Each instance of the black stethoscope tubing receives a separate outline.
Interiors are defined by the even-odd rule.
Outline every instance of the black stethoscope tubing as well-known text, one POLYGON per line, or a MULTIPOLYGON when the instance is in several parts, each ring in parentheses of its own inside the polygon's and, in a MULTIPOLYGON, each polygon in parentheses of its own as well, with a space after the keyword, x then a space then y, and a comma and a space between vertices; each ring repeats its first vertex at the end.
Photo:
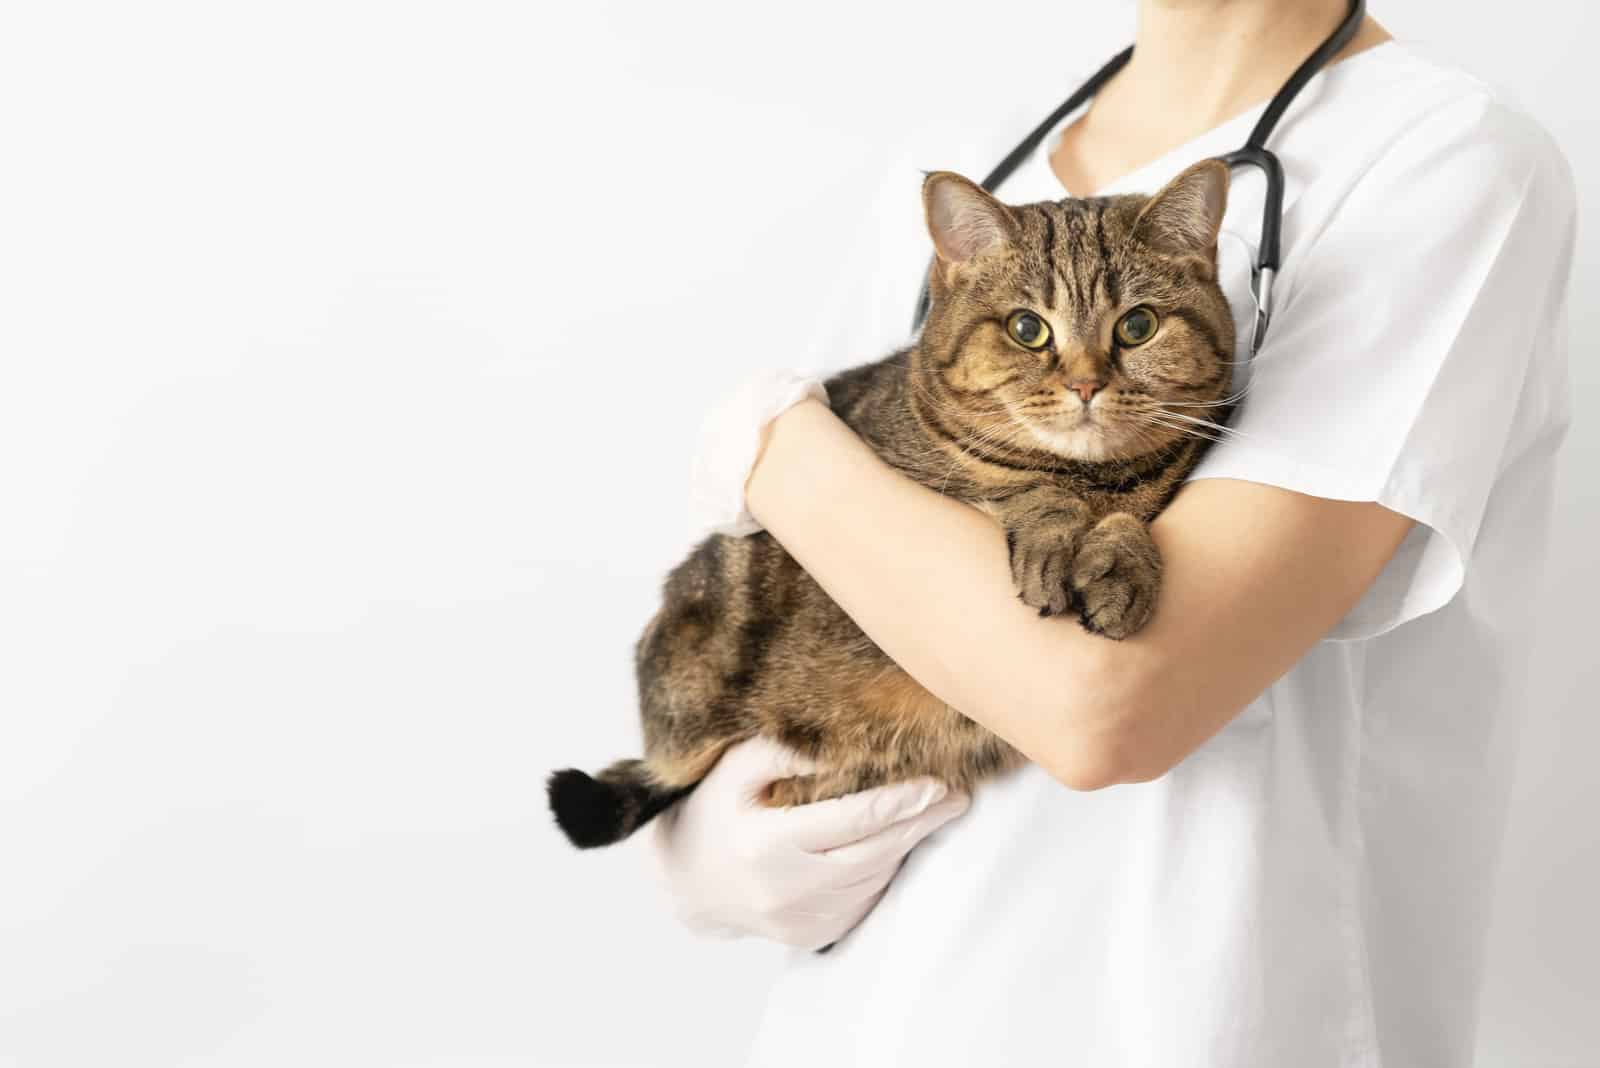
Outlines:
MULTIPOLYGON (((1242 147, 1218 158, 1232 168, 1251 165, 1262 171, 1266 182, 1259 246, 1252 272, 1252 292, 1257 306, 1251 345, 1251 356, 1261 347, 1270 318, 1272 286, 1279 264, 1284 177, 1280 160, 1264 145, 1277 123, 1306 84, 1356 35, 1365 13, 1365 0, 1351 0, 1347 14, 1335 30, 1300 64, 1273 97, 1242 147)), ((990 194, 1026 159, 1061 120, 1083 104, 1130 61, 1134 49, 1130 45, 1101 67, 1018 144, 980 184, 990 194)), ((927 271, 911 328, 914 334, 921 327, 930 305, 927 271)))

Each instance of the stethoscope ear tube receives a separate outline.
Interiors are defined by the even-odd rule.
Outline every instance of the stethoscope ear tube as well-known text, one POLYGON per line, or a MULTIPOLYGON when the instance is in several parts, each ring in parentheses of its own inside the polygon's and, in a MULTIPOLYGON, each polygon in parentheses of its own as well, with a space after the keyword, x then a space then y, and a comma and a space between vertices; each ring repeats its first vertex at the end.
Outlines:
POLYGON ((1290 76, 1270 101, 1247 140, 1245 148, 1263 149, 1268 138, 1279 120, 1303 88, 1357 33, 1365 14, 1365 0, 1352 0, 1343 20, 1332 32, 1300 65, 1290 76))

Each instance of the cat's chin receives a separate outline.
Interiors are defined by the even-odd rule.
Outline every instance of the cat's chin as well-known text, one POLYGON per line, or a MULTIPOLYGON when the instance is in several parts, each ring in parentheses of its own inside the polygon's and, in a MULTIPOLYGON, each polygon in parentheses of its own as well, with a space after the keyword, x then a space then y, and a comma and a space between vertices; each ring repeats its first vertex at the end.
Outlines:
POLYGON ((1081 420, 1071 427, 1043 424, 1029 419, 1024 425, 1033 437, 1048 450, 1065 458, 1091 462, 1125 458, 1131 444, 1100 420, 1089 422, 1081 420))

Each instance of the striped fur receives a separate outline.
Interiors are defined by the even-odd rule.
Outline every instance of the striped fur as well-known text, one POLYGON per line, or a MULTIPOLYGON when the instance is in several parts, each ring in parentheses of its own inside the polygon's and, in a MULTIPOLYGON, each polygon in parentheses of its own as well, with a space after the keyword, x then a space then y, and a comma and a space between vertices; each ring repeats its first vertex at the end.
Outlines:
MULTIPOLYGON (((1231 313, 1216 280, 1215 243, 1227 181, 1226 167, 1210 161, 1191 168, 1158 193, 1006 206, 950 171, 927 175, 923 195, 936 251, 929 315, 918 342, 876 361, 837 372, 825 382, 834 411, 895 468, 922 484, 979 507, 1005 527, 1018 596, 1045 616, 1070 613, 1088 628, 1115 640, 1146 623, 1159 590, 1160 560, 1144 524, 1169 501, 1227 419, 1234 340, 1231 313), (1005 320, 1017 308, 1032 311, 1051 328, 1051 343, 1035 352, 1010 338, 1005 320), (1119 317, 1143 304, 1159 314, 1159 329, 1142 345, 1125 345, 1113 331, 1119 317), (1089 410, 1079 392, 1100 383, 1089 410)), ((965 790, 1024 761, 1015 748, 933 696, 890 660, 766 532, 743 538, 711 535, 665 578, 662 604, 634 646, 645 756, 613 764, 594 779, 572 769, 550 777, 550 799, 558 821, 579 847, 619 840, 693 788, 730 744, 763 733, 815 759, 825 771, 775 783, 765 803, 794 805, 926 774, 965 790)))

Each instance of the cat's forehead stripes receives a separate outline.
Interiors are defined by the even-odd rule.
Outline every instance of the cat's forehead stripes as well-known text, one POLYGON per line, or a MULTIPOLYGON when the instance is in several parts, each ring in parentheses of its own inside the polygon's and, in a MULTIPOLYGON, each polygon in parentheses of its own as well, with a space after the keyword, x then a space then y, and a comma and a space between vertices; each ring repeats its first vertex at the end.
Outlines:
POLYGON ((1107 223, 1108 206, 1105 201, 1068 199, 1056 202, 1037 202, 1023 207, 1024 248, 1037 249, 1037 254, 1023 257, 1024 277, 1019 280, 1030 294, 1037 292, 1044 300, 1040 309, 1079 331, 1092 331, 1105 309, 1117 302, 1120 288, 1113 253, 1115 222, 1107 223))

